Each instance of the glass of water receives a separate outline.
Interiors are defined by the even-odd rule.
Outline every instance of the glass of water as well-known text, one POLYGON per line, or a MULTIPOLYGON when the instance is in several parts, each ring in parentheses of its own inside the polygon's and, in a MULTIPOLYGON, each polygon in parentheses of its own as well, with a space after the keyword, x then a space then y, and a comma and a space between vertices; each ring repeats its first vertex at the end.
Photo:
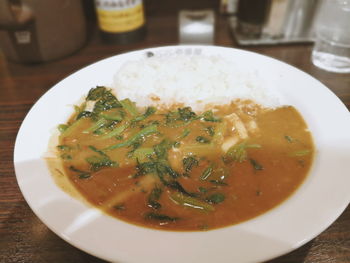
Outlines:
POLYGON ((316 37, 315 44, 312 53, 312 61, 314 65, 328 71, 340 73, 350 73, 350 0, 321 0, 318 14, 315 25, 316 37))

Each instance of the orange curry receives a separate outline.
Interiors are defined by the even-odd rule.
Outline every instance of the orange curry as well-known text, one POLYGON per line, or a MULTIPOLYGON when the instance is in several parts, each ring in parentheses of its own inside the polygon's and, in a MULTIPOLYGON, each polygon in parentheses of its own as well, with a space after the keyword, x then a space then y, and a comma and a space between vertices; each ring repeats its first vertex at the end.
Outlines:
POLYGON ((131 223, 147 227, 167 230, 190 231, 205 230, 232 225, 257 216, 276 206, 289 197, 303 181, 308 173, 313 159, 314 149, 311 135, 304 121, 295 108, 287 106, 272 109, 263 107, 250 101, 234 101, 230 105, 216 106, 204 112, 196 113, 189 107, 173 107, 169 109, 151 107, 140 109, 128 99, 118 100, 106 87, 96 87, 89 92, 84 103, 76 108, 76 112, 67 123, 59 126, 61 132, 57 149, 64 168, 64 173, 84 197, 95 206, 115 217, 131 223))

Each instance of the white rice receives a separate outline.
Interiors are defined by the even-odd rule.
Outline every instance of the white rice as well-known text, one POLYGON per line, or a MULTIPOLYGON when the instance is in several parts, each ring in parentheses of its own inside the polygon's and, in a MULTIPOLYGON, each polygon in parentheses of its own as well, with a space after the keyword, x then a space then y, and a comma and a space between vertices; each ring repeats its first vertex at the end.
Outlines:
POLYGON ((266 107, 273 107, 280 106, 279 98, 262 80, 257 73, 248 68, 245 68, 221 57, 195 56, 178 55, 169 57, 154 57, 146 58, 136 61, 127 62, 115 75, 113 86, 118 99, 128 98, 135 102, 141 107, 153 105, 157 105, 170 106, 174 104, 182 104, 187 106, 191 106, 193 110, 198 111, 204 110, 206 105, 218 105, 227 104, 236 99, 248 99, 253 101, 266 107), (159 101, 155 101, 154 98, 159 98, 159 101))

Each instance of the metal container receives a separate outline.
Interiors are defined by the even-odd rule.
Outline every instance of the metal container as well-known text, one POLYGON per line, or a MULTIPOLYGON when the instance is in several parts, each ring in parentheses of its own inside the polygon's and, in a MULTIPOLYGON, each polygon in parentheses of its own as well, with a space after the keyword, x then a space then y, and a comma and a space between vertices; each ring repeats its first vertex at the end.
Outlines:
POLYGON ((68 55, 82 47, 86 39, 86 24, 81 0, 0 0, 0 47, 7 58, 14 61, 24 63, 34 63, 47 61, 57 59, 68 55))

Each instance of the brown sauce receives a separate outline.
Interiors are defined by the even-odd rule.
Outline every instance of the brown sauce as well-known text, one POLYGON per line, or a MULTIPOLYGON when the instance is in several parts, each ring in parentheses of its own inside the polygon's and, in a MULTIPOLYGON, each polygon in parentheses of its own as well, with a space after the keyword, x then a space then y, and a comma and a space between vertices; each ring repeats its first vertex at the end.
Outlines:
MULTIPOLYGON (((130 126, 123 131, 122 135, 106 138, 106 134, 120 127, 132 118, 127 113, 124 120, 117 123, 114 128, 100 133, 93 132, 90 127, 97 122, 89 118, 82 118, 75 122, 76 114, 69 121, 70 127, 60 135, 59 141, 60 149, 58 154, 61 158, 65 174, 76 188, 90 203, 117 218, 130 223, 152 228, 180 231, 194 231, 218 228, 238 223, 255 217, 275 207, 288 198, 301 184, 309 172, 312 163, 314 152, 312 137, 303 119, 296 109, 290 106, 273 109, 265 109, 248 101, 236 101, 230 105, 214 107, 213 111, 215 120, 207 121, 202 118, 165 124, 167 111, 161 110, 130 126), (125 143, 151 123, 155 123, 156 131, 140 138, 140 145, 135 144, 111 149, 110 146, 125 143), (155 151, 154 146, 159 144, 165 139, 171 143, 164 156, 159 159, 160 153, 153 152, 146 157, 139 155, 138 151, 148 150, 155 151), (102 158, 108 156, 103 167, 92 168, 91 160, 102 158), (163 167, 154 168, 155 163, 164 163, 172 168, 172 172, 163 167), (183 160, 190 157, 195 159, 191 167, 185 165, 183 160), (145 163, 153 165, 148 172, 140 168, 145 163)), ((108 113, 115 113, 117 109, 111 109, 108 113)), ((169 109, 175 113, 178 109, 169 109)))

